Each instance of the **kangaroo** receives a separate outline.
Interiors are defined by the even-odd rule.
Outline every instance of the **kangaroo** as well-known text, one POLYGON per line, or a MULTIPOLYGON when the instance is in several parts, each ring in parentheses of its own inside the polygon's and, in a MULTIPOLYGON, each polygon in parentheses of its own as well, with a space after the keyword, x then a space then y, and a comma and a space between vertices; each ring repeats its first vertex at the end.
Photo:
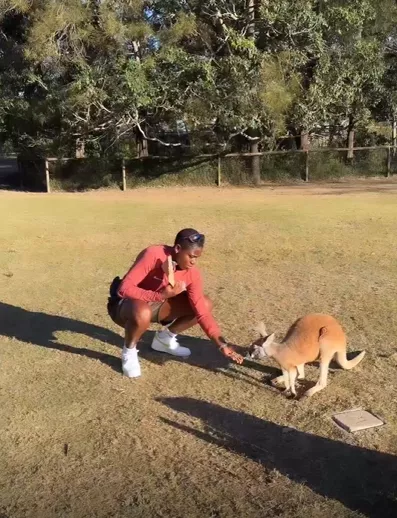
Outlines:
POLYGON ((286 395, 296 396, 295 382, 297 377, 304 380, 304 365, 319 358, 320 364, 320 375, 317 384, 306 392, 303 396, 310 397, 326 387, 327 381, 329 364, 334 357, 339 365, 344 369, 351 369, 360 363, 365 355, 365 350, 349 361, 346 356, 346 336, 340 324, 334 317, 324 314, 309 314, 298 319, 289 329, 281 344, 274 343, 275 334, 268 335, 264 323, 259 324, 256 330, 260 333, 261 338, 252 343, 249 350, 249 357, 253 359, 274 358, 281 368, 283 375, 272 380, 272 384, 277 385, 284 383, 286 395))

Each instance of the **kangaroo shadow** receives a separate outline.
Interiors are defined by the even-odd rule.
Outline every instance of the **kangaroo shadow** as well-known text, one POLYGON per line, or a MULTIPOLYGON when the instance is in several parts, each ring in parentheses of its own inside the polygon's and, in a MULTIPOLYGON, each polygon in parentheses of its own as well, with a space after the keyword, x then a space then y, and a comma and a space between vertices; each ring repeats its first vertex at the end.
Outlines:
POLYGON ((275 424, 241 412, 231 410, 215 404, 190 398, 158 398, 158 400, 171 409, 201 420, 204 425, 204 431, 166 419, 161 419, 171 426, 205 441, 235 452, 263 465, 266 471, 277 470, 292 481, 305 485, 323 497, 337 500, 353 511, 358 511, 369 517, 397 517, 397 457, 392 455, 354 446, 275 424))
MULTIPOLYGON (((32 311, 5 303, 0 301, 0 335, 11 337, 23 342, 82 356, 100 361, 117 372, 121 372, 120 352, 115 356, 88 348, 77 347, 59 342, 55 333, 65 331, 86 335, 88 338, 102 341, 119 348, 123 347, 123 340, 121 336, 110 330, 97 325, 62 316, 32 311)), ((238 371, 217 351, 215 346, 208 340, 186 336, 181 337, 181 341, 193 351, 189 360, 181 360, 172 356, 155 352, 149 348, 154 335, 154 331, 147 331, 139 345, 140 356, 148 361, 162 366, 169 361, 185 361, 197 367, 216 372, 221 372, 226 376, 234 378, 239 377, 250 383, 260 385, 260 383, 243 370, 238 371)))

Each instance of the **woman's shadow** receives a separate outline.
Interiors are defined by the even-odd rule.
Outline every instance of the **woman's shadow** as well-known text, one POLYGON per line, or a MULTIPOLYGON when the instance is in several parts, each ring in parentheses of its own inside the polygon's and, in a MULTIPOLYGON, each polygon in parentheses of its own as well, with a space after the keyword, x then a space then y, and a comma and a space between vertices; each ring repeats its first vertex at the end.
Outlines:
POLYGON ((102 352, 86 348, 77 347, 59 342, 55 333, 65 331, 85 335, 92 339, 108 343, 117 347, 122 346, 122 340, 120 336, 110 330, 97 325, 77 320, 67 317, 39 312, 31 311, 2 302, 0 302, 0 335, 6 336, 17 339, 19 341, 36 345, 42 347, 79 355, 100 361, 114 369, 119 370, 119 358, 102 352))
MULTIPOLYGON (((0 302, 0 335, 11 337, 23 342, 37 345, 42 347, 79 355, 92 359, 100 361, 117 372, 121 372, 120 351, 115 356, 94 349, 79 347, 59 342, 55 334, 63 331, 86 335, 90 339, 98 340, 109 344, 121 349, 123 345, 123 340, 121 336, 111 330, 97 325, 58 315, 53 315, 41 312, 30 311, 23 308, 0 302)), ((225 376, 243 379, 248 383, 260 386, 260 382, 244 370, 237 371, 216 349, 214 345, 208 340, 187 336, 180 337, 184 344, 192 350, 191 357, 187 360, 180 360, 167 354, 162 354, 151 350, 150 345, 154 335, 154 331, 147 331, 139 345, 140 356, 150 362, 159 365, 163 365, 170 361, 185 361, 199 368, 217 372, 222 372, 225 376)), ((278 371, 270 367, 253 365, 255 368, 269 374, 278 371)))
POLYGON ((272 470, 276 470, 296 483, 303 484, 324 497, 337 500, 347 507, 368 517, 397 518, 397 460, 396 456, 351 445, 279 425, 242 412, 235 411, 206 401, 183 397, 157 399, 173 411, 201 420, 202 425, 199 429, 181 422, 162 418, 163 422, 183 432, 246 457, 260 464, 271 478, 272 470))

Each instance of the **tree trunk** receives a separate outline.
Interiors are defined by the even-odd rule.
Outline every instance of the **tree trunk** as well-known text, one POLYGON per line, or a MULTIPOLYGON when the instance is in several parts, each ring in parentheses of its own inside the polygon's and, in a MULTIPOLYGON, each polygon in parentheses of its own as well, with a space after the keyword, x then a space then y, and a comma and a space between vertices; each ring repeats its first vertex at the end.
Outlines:
POLYGON ((138 140, 138 157, 146 157, 149 155, 148 150, 148 143, 146 138, 140 137, 138 140))
POLYGON ((253 0, 248 0, 247 5, 249 25, 248 25, 246 34, 248 38, 254 38, 255 36, 255 22, 254 24, 255 18, 255 1, 253 0))
MULTIPOLYGON (((252 176, 254 185, 259 185, 261 180, 260 175, 260 156, 256 156, 252 157, 252 176)), ((259 151, 259 145, 258 141, 251 141, 251 153, 258 153, 259 151)))
POLYGON ((350 115, 349 118, 348 134, 347 141, 347 145, 348 149, 347 158, 348 160, 352 160, 354 157, 354 146, 355 136, 354 123, 353 116, 350 115))
POLYGON ((309 135, 307 131, 306 130, 302 130, 300 136, 300 149, 306 151, 308 150, 310 146, 309 139, 309 135))
POLYGON ((328 135, 328 147, 332 147, 334 135, 333 131, 333 127, 332 129, 330 125, 328 135))
POLYGON ((78 139, 76 139, 76 148, 75 157, 79 159, 84 158, 85 158, 85 144, 84 140, 78 139))
POLYGON ((393 157, 396 153, 397 139, 397 122, 395 117, 393 117, 392 124, 392 139, 393 153, 393 157))
POLYGON ((338 126, 337 121, 335 121, 331 124, 329 124, 328 141, 328 147, 332 147, 334 140, 334 139, 336 132, 337 124, 338 126))
POLYGON ((141 49, 140 44, 139 42, 134 40, 132 43, 133 52, 135 60, 139 63, 141 62, 141 49))

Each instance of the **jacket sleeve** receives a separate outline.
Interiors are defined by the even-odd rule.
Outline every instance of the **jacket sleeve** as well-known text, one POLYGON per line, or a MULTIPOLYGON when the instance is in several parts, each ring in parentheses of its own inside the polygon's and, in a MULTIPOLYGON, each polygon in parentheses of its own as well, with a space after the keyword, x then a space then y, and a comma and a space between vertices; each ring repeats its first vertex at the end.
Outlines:
POLYGON ((141 300, 147 302, 159 302, 165 300, 161 293, 140 288, 138 286, 152 270, 156 268, 157 257, 154 251, 149 249, 147 249, 140 253, 135 262, 123 279, 118 290, 118 294, 121 298, 125 298, 141 300))
POLYGON ((203 291, 203 285, 200 271, 195 269, 192 272, 191 282, 187 285, 187 292, 189 300, 197 318, 198 323, 206 334, 210 339, 217 338, 221 335, 220 329, 207 305, 203 291))

